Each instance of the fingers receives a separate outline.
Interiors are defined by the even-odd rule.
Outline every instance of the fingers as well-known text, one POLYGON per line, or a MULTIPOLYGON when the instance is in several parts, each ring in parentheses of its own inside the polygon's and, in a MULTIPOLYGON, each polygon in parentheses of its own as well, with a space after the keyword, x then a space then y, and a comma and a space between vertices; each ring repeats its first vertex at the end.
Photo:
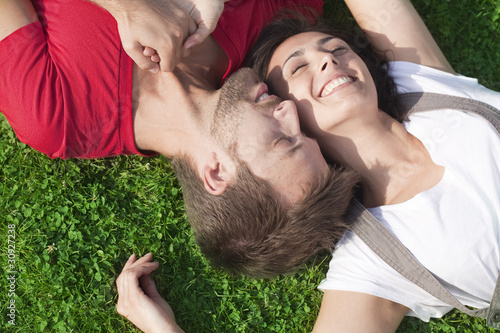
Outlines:
POLYGON ((187 36, 197 30, 197 25, 191 17, 187 16, 182 25, 170 30, 170 39, 164 40, 163 44, 160 44, 156 50, 159 57, 159 61, 161 71, 168 72, 173 71, 176 66, 180 63, 183 57, 187 55, 186 49, 182 46, 187 36))
POLYGON ((124 266, 124 269, 123 267, 122 272, 130 267, 134 262, 136 257, 135 254, 132 254, 128 259, 124 266))
POLYGON ((156 50, 153 49, 153 48, 146 46, 143 51, 144 56, 146 56, 150 57, 156 54, 156 50))
MULTIPOLYGON (((167 34, 160 34, 156 31, 147 33, 142 30, 140 36, 137 31, 131 32, 124 28, 121 32, 123 48, 136 64, 140 68, 155 73, 159 71, 168 72, 173 71, 177 65, 189 52, 182 46, 188 34, 197 30, 197 26, 191 17, 187 16, 187 19, 180 20, 180 24, 168 26, 167 34)), ((181 10, 180 13, 185 14, 181 10)))
POLYGON ((210 34, 213 30, 205 25, 206 24, 202 23, 198 26, 198 28, 192 35, 188 37, 183 45, 185 49, 188 49, 194 46, 198 45, 206 39, 210 34))
POLYGON ((151 57, 151 61, 156 62, 154 63, 159 63, 160 61, 160 59, 158 55, 156 54, 151 57))
POLYGON ((174 314, 172 310, 166 301, 161 296, 157 289, 156 285, 151 278, 150 274, 147 274, 140 277, 139 282, 140 280, 140 285, 144 293, 154 302, 159 306, 167 313, 169 313, 170 317, 175 318, 174 314))
MULTIPOLYGON (((175 67, 180 61, 180 59, 177 59, 179 56, 178 54, 176 54, 176 58, 170 58, 172 57, 166 57, 168 61, 163 61, 162 63, 160 57, 158 54, 155 49, 154 49, 150 47, 145 47, 143 53, 144 56, 148 56, 153 63, 159 63, 160 66, 162 71, 172 71, 175 67)), ((180 49, 180 57, 182 58, 188 56, 189 54, 189 50, 184 48, 180 49)), ((154 73, 158 72, 158 70, 149 70, 154 73)))
MULTIPOLYGON (((118 278, 123 275, 124 272, 129 271, 134 272, 135 276, 136 275, 141 272, 145 272, 142 274, 148 274, 153 271, 160 265, 156 262, 150 262, 153 257, 152 253, 148 253, 136 261, 136 257, 134 253, 129 257, 122 270, 122 272, 118 278), (155 267, 148 273, 146 272, 153 267, 155 267)), ((141 273, 137 278, 142 275, 141 273)))
POLYGON ((160 59, 157 53, 156 54, 156 50, 150 47, 145 47, 143 53, 145 56, 149 56, 152 62, 159 63, 160 61, 160 59))
POLYGON ((150 274, 144 274, 146 275, 142 275, 139 279, 140 283, 140 285, 145 294, 152 298, 158 295, 159 295, 158 291, 154 282, 151 278, 150 274))
POLYGON ((159 264, 156 262, 147 262, 138 266, 130 268, 122 272, 116 281, 118 292, 119 295, 126 298, 129 294, 138 295, 144 294, 143 292, 139 287, 139 278, 144 275, 148 275, 156 269, 158 268, 159 264))
POLYGON ((205 35, 204 31, 199 32, 198 29, 195 33, 187 38, 183 46, 186 49, 188 49, 200 44, 208 35, 205 35))
POLYGON ((160 60, 159 64, 161 71, 168 72, 173 71, 176 65, 181 61, 183 55, 182 40, 181 43, 175 46, 168 46, 166 45, 159 49, 156 50, 160 60))
MULTIPOLYGON (((135 254, 131 255, 127 261, 121 273, 118 277, 116 281, 119 297, 123 299, 127 299, 132 296, 137 297, 145 293, 139 287, 139 278, 144 275, 149 276, 149 274, 159 267, 159 262, 150 262, 153 256, 149 253, 136 261, 135 260, 135 254)), ((153 283, 154 290, 156 290, 153 280, 150 281, 153 283)), ((150 285, 148 285, 149 290, 152 290, 150 285)))
POLYGON ((137 262, 131 266, 127 269, 124 269, 118 277, 116 282, 118 288, 118 292, 121 293, 120 287, 128 287, 132 286, 137 287, 139 286, 139 278, 144 275, 148 275, 159 267, 159 262, 145 262, 141 264, 137 264, 137 262))
MULTIPOLYGON (((157 63, 161 62, 160 61, 160 59, 158 55, 154 49, 149 47, 145 47, 143 51, 143 53, 145 56, 149 56, 152 62, 157 63)), ((157 67, 152 70, 149 70, 153 73, 159 72, 158 71, 159 67, 157 67)))
POLYGON ((128 43, 123 42, 124 49, 137 65, 140 69, 147 70, 154 72, 158 72, 159 68, 158 63, 152 61, 150 56, 144 55, 143 47, 140 43, 136 42, 127 44, 128 43))
POLYGON ((152 253, 148 253, 142 257, 135 262, 136 265, 140 265, 145 262, 151 261, 151 260, 153 257, 152 253))
POLYGON ((213 0, 209 2, 198 3, 195 9, 191 10, 189 13, 196 25, 195 29, 189 30, 190 36, 186 40, 183 45, 185 49, 188 49, 203 42, 215 29, 218 21, 224 9, 224 1, 220 0, 213 0))

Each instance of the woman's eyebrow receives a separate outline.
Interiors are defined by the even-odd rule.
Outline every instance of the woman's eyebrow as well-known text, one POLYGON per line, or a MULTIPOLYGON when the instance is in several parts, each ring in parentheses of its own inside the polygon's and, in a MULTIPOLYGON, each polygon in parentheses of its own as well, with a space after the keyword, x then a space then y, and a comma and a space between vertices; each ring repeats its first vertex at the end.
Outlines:
POLYGON ((298 57, 304 55, 304 49, 300 49, 294 52, 283 62, 282 67, 283 69, 285 65, 291 58, 298 57))
POLYGON ((332 36, 326 36, 328 37, 324 37, 319 40, 318 39, 317 46, 322 46, 331 40, 337 38, 332 36))
MULTIPOLYGON (((294 52, 283 62, 282 67, 283 69, 285 65, 291 58, 298 57, 304 55, 304 51, 305 52, 303 48, 300 49, 294 52)), ((322 46, 327 43, 331 40, 337 38, 332 36, 326 36, 328 37, 324 37, 318 40, 316 44, 321 47, 322 46)))

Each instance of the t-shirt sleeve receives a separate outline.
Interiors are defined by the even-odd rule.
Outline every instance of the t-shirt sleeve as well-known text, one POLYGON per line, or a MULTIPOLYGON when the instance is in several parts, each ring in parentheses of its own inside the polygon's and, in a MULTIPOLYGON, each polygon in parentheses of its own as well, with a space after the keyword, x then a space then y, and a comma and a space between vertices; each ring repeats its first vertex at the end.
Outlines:
POLYGON ((389 62, 389 74, 394 80, 399 94, 411 92, 426 92, 443 94, 478 100, 491 105, 500 110, 500 101, 498 97, 498 93, 487 88, 480 84, 477 79, 461 75, 456 75, 429 67, 413 63, 400 61, 389 62))
POLYGON ((0 102, 0 109, 4 114, 20 140, 38 150, 49 155, 53 152, 57 152, 62 143, 62 134, 58 129, 62 121, 62 114, 57 112, 39 112, 40 109, 50 109, 54 111, 61 106, 62 102, 58 97, 60 88, 60 83, 55 75, 57 70, 53 64, 47 49, 46 37, 39 21, 30 24, 19 29, 0 42, 0 67, 2 71, 0 78, 1 95, 0 102))
POLYGON ((417 317, 424 321, 428 321, 432 317, 441 317, 453 308, 432 296, 413 283, 402 276, 383 261, 358 237, 353 232, 347 232, 334 251, 329 270, 326 277, 318 287, 322 290, 338 290, 364 293, 383 298, 403 305, 411 309, 406 315, 417 317))

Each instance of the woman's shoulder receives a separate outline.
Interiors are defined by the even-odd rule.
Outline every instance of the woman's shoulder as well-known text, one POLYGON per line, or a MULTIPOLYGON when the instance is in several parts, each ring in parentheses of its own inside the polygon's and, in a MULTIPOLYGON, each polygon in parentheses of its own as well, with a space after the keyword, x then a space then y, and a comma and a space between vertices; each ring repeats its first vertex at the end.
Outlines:
POLYGON ((439 86, 461 87, 463 89, 470 89, 480 84, 477 79, 457 74, 453 74, 430 67, 414 63, 401 61, 396 61, 388 63, 388 68, 389 75, 394 79, 399 91, 400 90, 410 89, 410 87, 415 87, 410 92, 416 91, 437 90, 439 86))
POLYGON ((453 74, 429 67, 409 62, 397 61, 395 62, 390 62, 388 70, 396 85, 398 93, 419 92, 427 92, 443 94, 473 99, 487 103, 500 110, 500 93, 489 89, 480 84, 477 79, 458 74, 453 74))
POLYGON ((337 245, 333 255, 327 275, 318 288, 323 291, 330 290, 341 290, 367 294, 386 299, 405 306, 410 309, 408 315, 416 316, 427 322, 432 317, 439 317, 452 309, 430 295, 395 271, 372 251, 355 233, 348 231, 337 245))

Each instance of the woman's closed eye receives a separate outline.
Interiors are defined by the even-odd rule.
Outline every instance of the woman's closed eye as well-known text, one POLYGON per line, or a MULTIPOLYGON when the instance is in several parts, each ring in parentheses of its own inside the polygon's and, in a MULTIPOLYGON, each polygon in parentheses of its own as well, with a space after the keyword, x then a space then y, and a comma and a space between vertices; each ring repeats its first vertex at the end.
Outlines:
POLYGON ((331 51, 330 52, 331 54, 337 57, 337 56, 341 56, 348 52, 348 50, 347 48, 343 46, 340 46, 335 48, 331 51))
POLYGON ((291 74, 292 76, 301 69, 305 67, 307 65, 306 63, 302 63, 302 64, 297 65, 293 67, 292 66, 291 74))
MULTIPOLYGON (((347 47, 343 46, 339 46, 334 48, 329 52, 335 57, 339 57, 347 53, 349 50, 347 47)), ((304 62, 300 62, 296 64, 291 65, 290 76, 293 76, 302 69, 308 65, 308 63, 304 62)))

